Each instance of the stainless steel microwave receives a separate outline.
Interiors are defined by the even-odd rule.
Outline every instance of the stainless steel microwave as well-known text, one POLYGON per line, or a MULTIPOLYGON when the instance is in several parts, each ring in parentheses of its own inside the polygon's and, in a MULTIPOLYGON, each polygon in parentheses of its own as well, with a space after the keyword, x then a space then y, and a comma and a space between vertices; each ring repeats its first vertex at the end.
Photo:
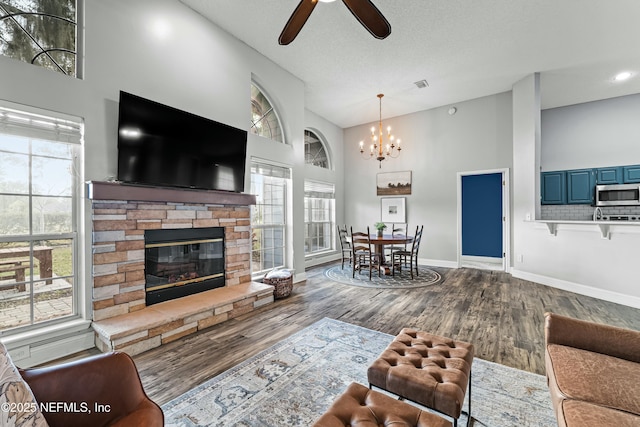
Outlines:
POLYGON ((615 184, 611 185, 596 185, 596 206, 633 206, 640 205, 640 184, 615 184))

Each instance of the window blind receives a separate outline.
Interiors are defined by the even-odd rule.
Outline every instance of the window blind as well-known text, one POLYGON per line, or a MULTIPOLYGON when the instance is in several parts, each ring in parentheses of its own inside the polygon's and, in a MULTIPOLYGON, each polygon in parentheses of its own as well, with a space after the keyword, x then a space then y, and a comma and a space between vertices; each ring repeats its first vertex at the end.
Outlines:
POLYGON ((314 181, 305 180, 304 187, 305 197, 313 198, 334 199, 335 197, 335 186, 332 184, 314 181))
POLYGON ((23 110, 11 107, 3 103, 0 106, 0 133, 8 134, 30 138, 43 139, 76 144, 81 144, 83 133, 83 127, 80 119, 74 120, 70 118, 56 117, 23 110))
POLYGON ((252 160, 251 167, 251 173, 256 174, 287 179, 291 179, 291 172, 290 168, 288 168, 252 160))

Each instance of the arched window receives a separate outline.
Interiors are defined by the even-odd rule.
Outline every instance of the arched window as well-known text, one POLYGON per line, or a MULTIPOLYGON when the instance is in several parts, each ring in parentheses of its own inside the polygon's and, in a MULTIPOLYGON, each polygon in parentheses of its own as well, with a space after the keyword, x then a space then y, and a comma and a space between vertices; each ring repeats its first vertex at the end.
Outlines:
POLYGON ((305 163, 323 168, 330 169, 330 165, 328 155, 323 142, 319 136, 312 131, 308 130, 305 130, 304 138, 305 156, 305 163))
POLYGON ((276 112, 271 103, 260 89, 253 82, 251 85, 251 133, 279 142, 284 143, 284 139, 281 125, 276 112))

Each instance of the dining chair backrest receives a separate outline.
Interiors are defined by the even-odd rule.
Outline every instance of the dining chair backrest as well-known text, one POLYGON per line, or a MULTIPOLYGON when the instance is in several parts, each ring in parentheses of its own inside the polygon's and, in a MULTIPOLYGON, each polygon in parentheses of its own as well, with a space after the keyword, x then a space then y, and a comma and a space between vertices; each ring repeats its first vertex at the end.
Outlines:
MULTIPOLYGON (((409 228, 407 223, 392 223, 392 236, 405 236, 408 234, 409 228)), ((389 246, 388 250, 392 251, 400 249, 408 250, 408 243, 403 244, 396 244, 389 246)))
POLYGON ((354 253, 363 252, 367 252, 371 253, 371 244, 369 230, 368 226, 366 232, 361 232, 353 231, 353 228, 351 226, 351 239, 352 249, 354 253))
POLYGON ((418 226, 417 225, 415 234, 412 243, 412 256, 417 257, 422 237, 423 231, 423 226, 418 226))
POLYGON ((408 230, 408 224, 406 223, 392 223, 392 236, 401 235, 406 235, 408 230))
POLYGON ((340 241, 340 245, 342 250, 349 250, 351 249, 351 245, 348 239, 348 233, 346 224, 341 227, 342 226, 338 225, 337 226, 338 234, 340 241))

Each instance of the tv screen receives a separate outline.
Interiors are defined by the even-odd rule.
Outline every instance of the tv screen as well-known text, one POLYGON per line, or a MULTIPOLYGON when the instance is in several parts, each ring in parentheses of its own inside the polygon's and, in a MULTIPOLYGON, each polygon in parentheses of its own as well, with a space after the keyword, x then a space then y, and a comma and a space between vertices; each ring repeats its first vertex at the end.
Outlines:
POLYGON ((242 192, 244 188, 247 132, 221 123, 121 91, 119 106, 118 139, 118 178, 121 182, 161 186, 182 187, 242 192))

